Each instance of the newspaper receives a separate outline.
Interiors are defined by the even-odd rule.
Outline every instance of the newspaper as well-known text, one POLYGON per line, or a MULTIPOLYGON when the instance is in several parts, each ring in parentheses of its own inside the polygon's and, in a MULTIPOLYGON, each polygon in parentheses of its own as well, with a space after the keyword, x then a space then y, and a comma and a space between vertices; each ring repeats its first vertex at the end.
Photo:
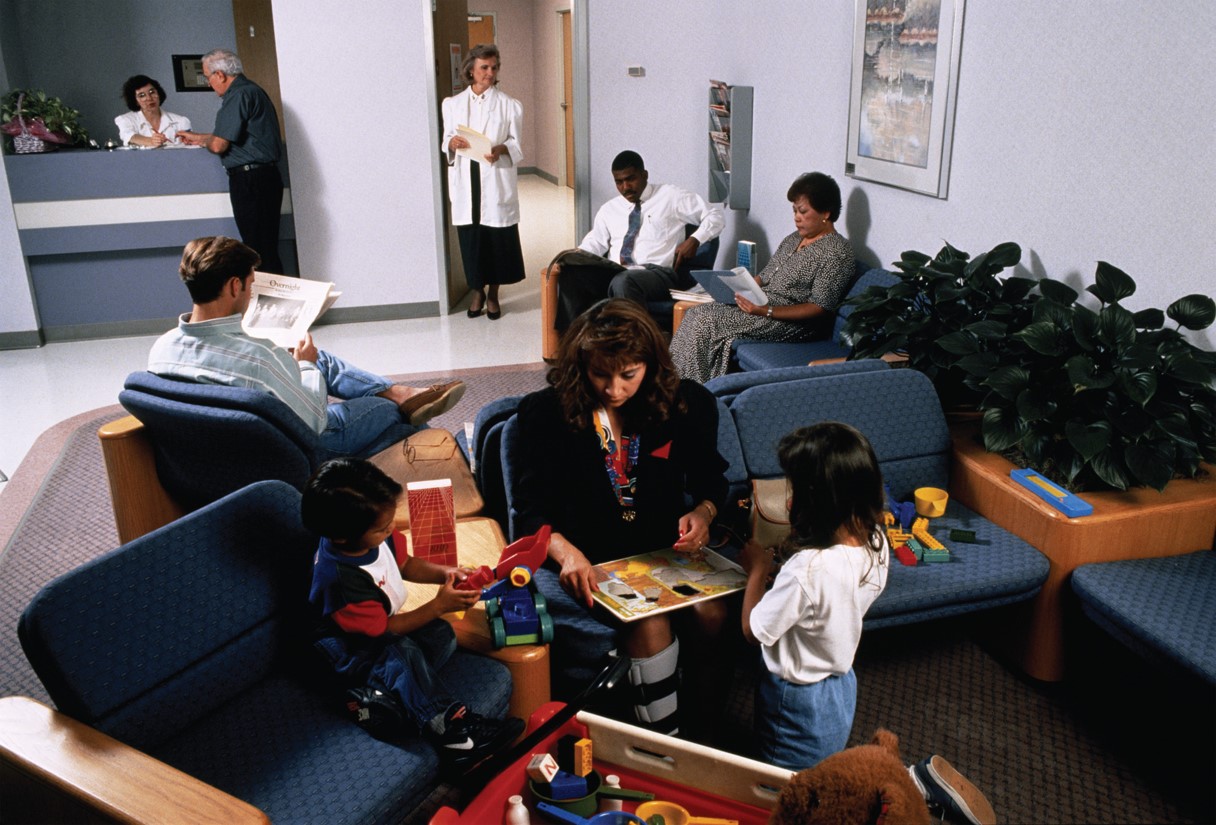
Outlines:
POLYGON ((680 553, 671 548, 595 565, 592 569, 599 589, 592 596, 622 622, 631 622, 644 617, 682 608, 698 601, 719 597, 743 589, 748 579, 740 567, 714 551, 706 549, 696 553, 680 553))
POLYGON ((285 348, 294 348, 303 338, 317 318, 330 308, 342 293, 335 290, 333 282, 324 282, 260 272, 255 272, 251 289, 251 300, 242 321, 243 330, 251 336, 268 339, 285 348))

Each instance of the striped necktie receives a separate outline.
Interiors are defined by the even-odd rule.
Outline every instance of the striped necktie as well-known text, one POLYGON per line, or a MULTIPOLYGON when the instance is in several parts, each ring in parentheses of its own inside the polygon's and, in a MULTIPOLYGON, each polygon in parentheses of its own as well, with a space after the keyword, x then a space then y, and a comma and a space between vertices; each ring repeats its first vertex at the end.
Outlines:
POLYGON ((620 262, 624 265, 631 265, 635 263, 633 255, 634 247, 641 223, 641 203, 639 198, 629 216, 628 226, 621 249, 620 262))

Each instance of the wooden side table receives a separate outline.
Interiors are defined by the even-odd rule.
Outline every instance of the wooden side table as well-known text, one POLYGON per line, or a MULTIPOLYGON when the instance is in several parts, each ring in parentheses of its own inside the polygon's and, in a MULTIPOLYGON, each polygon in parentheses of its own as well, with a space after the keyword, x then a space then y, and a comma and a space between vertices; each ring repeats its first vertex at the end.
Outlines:
MULTIPOLYGON (((449 614, 445 617, 452 623, 459 645, 466 650, 490 657, 506 665, 511 674, 513 687, 509 705, 509 714, 527 720, 534 710, 550 700, 549 645, 514 645, 495 650, 492 645, 483 602, 467 611, 449 614)), ((456 524, 458 558, 461 564, 472 567, 496 565, 506 541, 497 522, 491 518, 459 519, 456 524)), ((404 610, 415 609, 433 598, 440 586, 408 583, 408 595, 404 610)))
MULTIPOLYGON (((419 431, 408 438, 389 447, 372 457, 370 461, 403 486, 410 482, 450 479, 452 483, 455 518, 460 519, 480 515, 484 509, 484 501, 466 462, 451 432, 436 428, 428 428, 419 431)), ((398 530, 408 530, 409 514, 405 496, 403 495, 396 514, 395 524, 398 530)))

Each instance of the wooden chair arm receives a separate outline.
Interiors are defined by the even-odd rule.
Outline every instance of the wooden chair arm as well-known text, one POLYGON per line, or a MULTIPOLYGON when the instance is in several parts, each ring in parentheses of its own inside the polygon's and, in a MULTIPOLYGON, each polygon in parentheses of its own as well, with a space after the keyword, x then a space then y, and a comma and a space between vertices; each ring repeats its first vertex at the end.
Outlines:
POLYGON ((157 472, 152 444, 141 422, 133 416, 126 416, 101 426, 98 431, 111 494, 113 508, 120 541, 125 543, 173 521, 185 514, 186 510, 173 499, 161 484, 157 472))
POLYGON ((217 823, 270 823, 269 819, 261 810, 25 696, 0 697, 0 795, 4 800, 4 822, 32 822, 217 823))
POLYGON ((673 308, 672 333, 673 337, 678 330, 683 320, 685 313, 691 308, 699 305, 699 302, 682 300, 675 302, 673 308))
POLYGON ((556 319, 558 300, 558 290, 557 283, 559 266, 552 266, 541 269, 542 286, 541 291, 542 359, 549 361, 553 360, 556 356, 560 336, 554 326, 556 319))

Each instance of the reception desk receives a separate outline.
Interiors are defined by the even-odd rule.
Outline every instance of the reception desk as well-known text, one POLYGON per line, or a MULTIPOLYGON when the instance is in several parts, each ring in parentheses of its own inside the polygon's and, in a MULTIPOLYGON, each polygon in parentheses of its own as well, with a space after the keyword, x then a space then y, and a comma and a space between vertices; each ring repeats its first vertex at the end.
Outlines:
MULTIPOLYGON (((206 150, 181 148, 152 150, 61 150, 53 153, 4 156, 22 252, 28 263, 42 334, 47 341, 105 337, 161 332, 191 304, 177 273, 182 247, 192 238, 208 235, 239 237, 228 198, 228 178, 217 157, 206 150)), ((280 252, 287 272, 296 273, 296 258, 286 159, 280 165, 287 188, 281 218, 280 252)))

